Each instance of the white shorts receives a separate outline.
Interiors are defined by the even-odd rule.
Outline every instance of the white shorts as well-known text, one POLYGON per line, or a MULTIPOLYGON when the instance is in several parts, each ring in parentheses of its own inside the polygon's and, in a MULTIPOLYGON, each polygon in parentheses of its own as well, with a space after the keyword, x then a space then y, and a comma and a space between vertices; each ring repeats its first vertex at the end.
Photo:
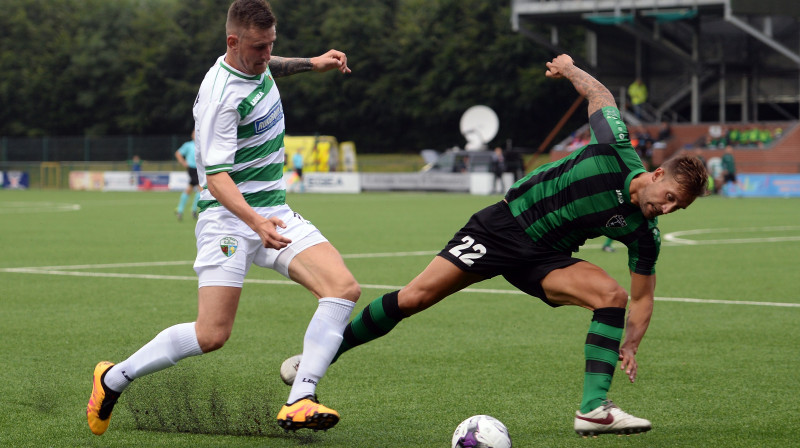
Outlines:
POLYGON ((310 247, 328 241, 315 226, 290 209, 287 204, 275 208, 269 217, 278 217, 286 224, 287 228, 276 227, 278 233, 292 240, 288 246, 279 250, 264 247, 260 237, 231 213, 211 213, 205 212, 201 214, 196 227, 197 249, 197 257, 193 266, 199 278, 199 287, 208 286, 221 286, 242 287, 244 279, 252 264, 274 270, 289 279, 288 267, 291 261, 297 254, 310 247))

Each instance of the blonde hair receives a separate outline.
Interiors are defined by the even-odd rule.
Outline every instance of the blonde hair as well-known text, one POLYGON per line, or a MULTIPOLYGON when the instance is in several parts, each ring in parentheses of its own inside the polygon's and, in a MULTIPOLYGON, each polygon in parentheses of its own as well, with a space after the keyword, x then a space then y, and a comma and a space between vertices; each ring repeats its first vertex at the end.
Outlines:
POLYGON ((708 181, 709 175, 707 170, 702 161, 692 155, 682 154, 669 159, 661 165, 661 168, 676 181, 680 189, 689 194, 693 198, 708 195, 708 181))

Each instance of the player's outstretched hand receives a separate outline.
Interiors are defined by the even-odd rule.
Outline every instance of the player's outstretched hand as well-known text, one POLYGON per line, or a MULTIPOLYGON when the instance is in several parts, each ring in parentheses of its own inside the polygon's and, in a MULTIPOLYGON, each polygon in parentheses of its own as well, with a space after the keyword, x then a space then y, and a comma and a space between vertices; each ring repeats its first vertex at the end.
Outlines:
POLYGON ((620 365, 620 369, 624 371, 628 376, 631 383, 635 381, 638 366, 635 358, 635 354, 634 350, 625 347, 621 347, 619 355, 620 365))
POLYGON ((565 71, 570 67, 574 65, 572 58, 566 54, 562 54, 554 58, 551 62, 547 62, 546 65, 548 69, 546 72, 546 77, 555 79, 559 79, 565 77, 565 71))
POLYGON ((279 234, 276 229, 277 227, 286 228, 286 224, 278 218, 272 217, 261 221, 258 226, 254 229, 259 235, 265 248, 281 249, 287 246, 291 241, 290 239, 279 234))
POLYGON ((351 71, 347 64, 347 58, 345 53, 334 49, 332 49, 322 55, 310 59, 312 65, 312 69, 317 72, 325 72, 335 68, 342 73, 350 73, 351 71))

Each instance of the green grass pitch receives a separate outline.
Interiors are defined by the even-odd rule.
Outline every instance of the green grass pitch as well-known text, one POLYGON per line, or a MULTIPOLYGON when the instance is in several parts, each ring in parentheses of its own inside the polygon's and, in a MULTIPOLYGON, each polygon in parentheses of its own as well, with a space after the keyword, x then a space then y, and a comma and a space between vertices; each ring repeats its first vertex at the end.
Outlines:
MULTIPOLYGON (((175 222, 176 193, 112 193, 0 190, 0 361, 0 446, 19 447, 298 447, 447 447, 457 423, 474 414, 491 414, 507 424, 516 447, 796 447, 800 398, 800 200, 701 198, 687 210, 659 219, 663 240, 653 321, 638 353, 639 379, 632 385, 618 373, 609 396, 625 410, 654 422, 651 433, 630 437, 602 436, 596 440, 582 440, 572 430, 572 417, 582 397, 583 343, 591 315, 588 311, 571 307, 552 310, 538 300, 517 293, 500 278, 481 283, 400 324, 390 335, 347 353, 329 369, 318 390, 323 403, 340 411, 343 420, 329 432, 284 433, 273 421, 289 390, 277 376, 281 360, 300 351, 304 330, 316 305, 311 295, 273 272, 253 267, 247 279, 231 341, 222 350, 180 362, 177 366, 136 381, 121 398, 106 435, 92 436, 84 419, 93 368, 99 360, 121 361, 167 326, 194 320, 196 313, 196 278, 191 266, 195 254, 194 221, 175 222)), ((414 278, 473 212, 501 198, 451 194, 368 193, 357 195, 289 195, 291 207, 316 224, 341 252, 364 290, 358 308, 414 278)), ((599 239, 590 241, 577 255, 598 264, 628 288, 626 257, 620 244, 616 253, 602 253, 599 239)))

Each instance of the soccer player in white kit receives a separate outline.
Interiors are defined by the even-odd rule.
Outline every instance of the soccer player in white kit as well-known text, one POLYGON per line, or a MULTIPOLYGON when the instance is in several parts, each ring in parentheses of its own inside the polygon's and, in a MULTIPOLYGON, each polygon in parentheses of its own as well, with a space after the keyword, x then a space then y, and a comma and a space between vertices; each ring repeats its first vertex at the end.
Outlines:
POLYGON ((275 17, 265 0, 235 0, 229 10, 226 24, 227 50, 211 67, 201 85, 194 107, 198 174, 204 189, 199 203, 200 213, 196 229, 197 255, 194 267, 199 279, 197 320, 168 327, 127 359, 117 364, 106 361, 99 362, 94 369, 92 394, 87 407, 87 418, 92 432, 99 435, 107 429, 113 407, 122 391, 136 378, 168 368, 186 357, 200 355, 221 348, 230 336, 245 276, 252 264, 273 269, 307 288, 320 301, 304 336, 303 363, 286 404, 277 415, 278 424, 287 430, 306 428, 326 430, 338 423, 339 413, 316 402, 316 384, 325 373, 342 340, 342 332, 360 295, 360 288, 338 252, 316 228, 285 204, 286 187, 283 178, 284 148, 284 118, 280 97, 274 78, 310 70, 321 72, 336 69, 343 73, 350 73, 345 54, 334 49, 312 59, 271 57, 276 35, 275 17))

